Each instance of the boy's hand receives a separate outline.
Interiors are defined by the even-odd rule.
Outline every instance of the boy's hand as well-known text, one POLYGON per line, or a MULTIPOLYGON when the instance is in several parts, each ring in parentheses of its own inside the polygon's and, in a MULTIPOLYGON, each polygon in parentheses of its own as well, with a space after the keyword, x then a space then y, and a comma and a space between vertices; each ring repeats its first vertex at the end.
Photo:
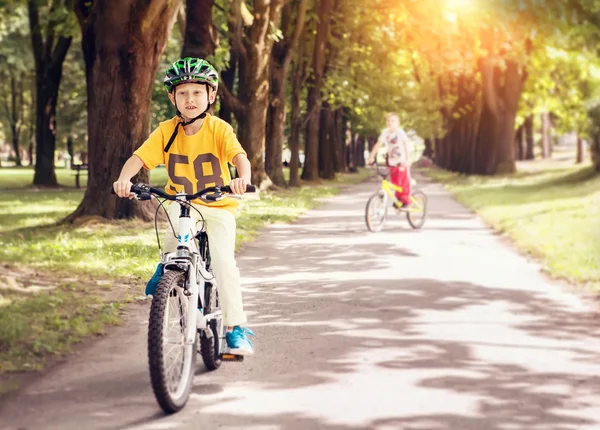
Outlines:
POLYGON ((115 192, 119 197, 132 199, 136 196, 131 192, 132 183, 128 180, 123 180, 119 179, 113 183, 113 188, 115 192))
POLYGON ((246 186, 249 185, 249 181, 248 181, 244 178, 236 178, 232 180, 230 184, 229 184, 233 194, 237 194, 240 195, 244 194, 246 190, 246 186))

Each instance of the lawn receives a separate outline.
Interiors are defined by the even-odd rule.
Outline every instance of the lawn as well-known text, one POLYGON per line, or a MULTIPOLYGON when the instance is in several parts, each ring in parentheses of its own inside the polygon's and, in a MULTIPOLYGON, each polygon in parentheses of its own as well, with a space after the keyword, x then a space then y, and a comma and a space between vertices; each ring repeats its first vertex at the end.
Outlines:
MULTIPOLYGON (((146 279, 152 275, 158 259, 156 237, 153 224, 136 221, 95 221, 77 226, 56 224, 76 208, 84 192, 70 187, 54 190, 39 190, 29 186, 32 176, 31 169, 0 169, 0 262, 4 270, 0 276, 0 373, 42 368, 48 356, 63 354, 74 343, 92 334, 102 333, 105 325, 117 323, 123 304, 142 294, 146 279)), ((334 196, 341 186, 362 181, 372 174, 368 169, 361 169, 358 174, 339 174, 334 181, 325 181, 321 184, 261 193, 258 199, 247 199, 241 204, 237 220, 237 248, 254 239, 258 229, 266 224, 289 222, 319 203, 319 199, 334 196)), ((164 169, 151 177, 151 183, 159 185, 165 184, 164 169)), ((59 182, 67 184, 69 172, 58 170, 59 182)), ((161 224, 161 242, 166 224, 161 224)))

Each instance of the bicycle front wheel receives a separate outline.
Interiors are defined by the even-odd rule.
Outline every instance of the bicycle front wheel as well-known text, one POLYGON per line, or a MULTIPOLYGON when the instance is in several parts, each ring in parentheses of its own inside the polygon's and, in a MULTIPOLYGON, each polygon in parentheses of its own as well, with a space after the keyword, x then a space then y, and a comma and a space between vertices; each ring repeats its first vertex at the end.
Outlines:
POLYGON ((387 200, 383 192, 379 191, 370 197, 367 203, 365 213, 365 219, 367 227, 371 232, 377 232, 381 230, 384 224, 387 213, 387 200))
POLYGON ((191 391, 196 364, 196 354, 197 340, 191 345, 186 345, 185 338, 185 332, 188 320, 188 299, 183 293, 183 287, 185 280, 185 274, 177 271, 167 271, 160 280, 153 298, 150 313, 148 331, 148 355, 150 376, 153 390, 158 403, 166 413, 174 413, 182 409, 187 402, 191 391))
POLYGON ((427 202, 428 204, 427 196, 421 191, 415 191, 411 197, 411 205, 408 209, 407 214, 407 219, 410 225, 414 229, 420 229, 424 225, 427 215, 427 202))

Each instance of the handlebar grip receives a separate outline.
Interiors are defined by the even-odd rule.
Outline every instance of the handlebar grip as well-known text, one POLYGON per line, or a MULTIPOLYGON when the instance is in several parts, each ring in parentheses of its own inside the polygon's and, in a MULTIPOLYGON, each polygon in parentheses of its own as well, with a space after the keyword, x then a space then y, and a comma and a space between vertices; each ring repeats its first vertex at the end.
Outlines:
MULTIPOLYGON (((135 192, 134 190, 135 186, 136 185, 132 185, 130 190, 131 192, 135 192)), ((111 194, 114 194, 112 195, 116 194, 114 190, 114 187, 111 187, 111 194)))
MULTIPOLYGON (((256 186, 252 185, 247 185, 246 187, 246 191, 244 192, 256 192, 256 186)), ((227 193, 231 193, 231 187, 229 186, 223 186, 219 188, 222 189, 220 190, 227 193)))

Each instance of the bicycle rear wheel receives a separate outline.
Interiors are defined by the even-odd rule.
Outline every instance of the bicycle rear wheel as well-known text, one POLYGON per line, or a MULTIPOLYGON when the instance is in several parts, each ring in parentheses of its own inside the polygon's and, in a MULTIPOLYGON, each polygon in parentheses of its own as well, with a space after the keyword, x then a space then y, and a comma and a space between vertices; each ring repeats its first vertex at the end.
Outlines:
POLYGON ((191 345, 185 345, 185 332, 188 320, 188 299, 183 293, 183 287, 185 280, 185 273, 175 271, 167 271, 160 280, 153 298, 150 313, 148 331, 148 355, 150 376, 153 390, 158 403, 166 413, 173 413, 182 409, 188 401, 192 385, 196 364, 196 348, 197 340, 191 345))
POLYGON ((387 213, 387 200, 384 193, 382 191, 378 191, 370 197, 367 203, 365 211, 365 221, 368 229, 372 232, 377 232, 381 230, 384 224, 387 213))
POLYGON ((411 197, 411 205, 408 209, 406 214, 408 222, 413 229, 420 229, 424 224, 426 219, 427 213, 427 206, 428 202, 427 197, 422 191, 415 191, 411 197))
MULTIPOLYGON (((212 337, 208 337, 204 331, 201 332, 200 339, 200 348, 202 360, 208 370, 215 370, 219 368, 222 363, 221 355, 220 351, 222 338, 222 333, 224 329, 223 324, 222 315, 208 321, 208 327, 212 333, 212 337)), ((206 297, 205 301, 206 305, 204 311, 205 315, 216 312, 219 308, 217 289, 214 285, 207 283, 206 288, 206 297)))

